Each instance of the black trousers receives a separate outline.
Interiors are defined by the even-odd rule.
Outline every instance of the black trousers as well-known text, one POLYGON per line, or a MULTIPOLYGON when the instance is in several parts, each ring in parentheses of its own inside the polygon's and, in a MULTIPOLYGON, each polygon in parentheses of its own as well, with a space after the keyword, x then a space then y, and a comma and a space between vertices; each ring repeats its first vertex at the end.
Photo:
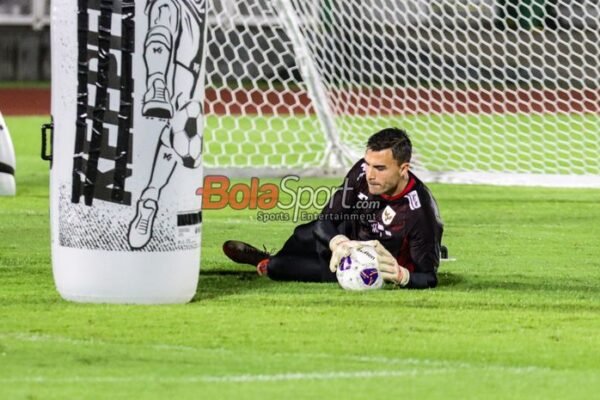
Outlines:
POLYGON ((329 221, 316 220, 311 222, 297 226, 280 251, 270 258, 268 266, 268 275, 272 280, 283 281, 324 282, 336 282, 336 276, 329 269, 331 254, 329 247, 329 239, 338 234, 348 235, 350 226, 345 223, 335 225, 329 221))

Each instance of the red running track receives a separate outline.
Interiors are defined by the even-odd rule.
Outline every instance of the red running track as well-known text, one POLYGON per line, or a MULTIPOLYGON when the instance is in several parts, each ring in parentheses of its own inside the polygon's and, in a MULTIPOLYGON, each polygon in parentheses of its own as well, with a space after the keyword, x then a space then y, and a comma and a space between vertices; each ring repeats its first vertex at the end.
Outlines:
MULTIPOLYGON (((454 113, 472 113, 476 114, 501 113, 585 113, 600 114, 600 89, 566 90, 502 90, 482 91, 472 90, 460 91, 405 88, 373 88, 360 90, 334 92, 334 105, 339 113, 353 115, 404 115, 454 113)), ((209 89, 206 94, 207 102, 205 109, 209 113, 223 115, 228 108, 230 114, 289 114, 291 109, 296 114, 310 115, 314 113, 306 92, 286 90, 209 89)), ((5 115, 48 115, 50 111, 50 89, 0 89, 0 111, 5 115)))

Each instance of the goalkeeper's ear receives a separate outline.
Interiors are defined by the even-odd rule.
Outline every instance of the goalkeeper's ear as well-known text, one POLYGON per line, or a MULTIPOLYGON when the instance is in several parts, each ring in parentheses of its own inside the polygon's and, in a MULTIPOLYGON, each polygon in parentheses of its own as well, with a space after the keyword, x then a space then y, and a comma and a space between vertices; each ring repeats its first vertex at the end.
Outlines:
POLYGON ((401 178, 406 181, 410 180, 409 179, 410 162, 405 162, 401 164, 400 163, 399 169, 401 178))

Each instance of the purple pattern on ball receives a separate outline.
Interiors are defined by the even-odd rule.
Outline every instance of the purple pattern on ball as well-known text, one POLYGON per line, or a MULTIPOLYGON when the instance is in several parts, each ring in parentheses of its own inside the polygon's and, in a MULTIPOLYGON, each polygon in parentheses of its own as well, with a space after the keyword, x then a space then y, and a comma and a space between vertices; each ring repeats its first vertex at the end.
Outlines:
POLYGON ((370 286, 372 286, 377 280, 379 276, 378 270, 375 268, 368 268, 361 271, 360 276, 365 285, 370 286))
POLYGON ((346 256, 348 257, 342 257, 338 266, 338 269, 342 271, 344 271, 350 269, 352 264, 352 261, 350 256, 346 256))

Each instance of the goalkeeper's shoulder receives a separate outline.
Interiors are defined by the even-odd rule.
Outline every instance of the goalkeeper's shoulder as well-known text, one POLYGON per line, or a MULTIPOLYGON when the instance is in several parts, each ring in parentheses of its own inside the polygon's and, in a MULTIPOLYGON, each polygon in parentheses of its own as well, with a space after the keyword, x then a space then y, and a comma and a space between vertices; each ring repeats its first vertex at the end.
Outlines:
POLYGON ((411 213, 415 219, 423 218, 428 221, 434 222, 438 227, 443 228, 443 222, 437 200, 435 198, 431 191, 426 185, 426 184, 416 178, 416 183, 412 191, 408 192, 405 196, 408 200, 411 213))
POLYGON ((346 179, 348 180, 350 184, 354 185, 356 182, 365 177, 366 166, 364 158, 359 159, 348 171, 346 175, 346 179))

